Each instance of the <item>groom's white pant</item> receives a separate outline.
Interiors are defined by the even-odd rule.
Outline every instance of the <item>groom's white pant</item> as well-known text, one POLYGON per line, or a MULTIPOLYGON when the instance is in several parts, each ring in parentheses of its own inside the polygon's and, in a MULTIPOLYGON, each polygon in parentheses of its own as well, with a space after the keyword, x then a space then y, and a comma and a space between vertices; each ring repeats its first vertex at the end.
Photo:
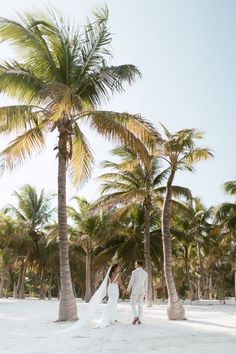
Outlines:
POLYGON ((139 319, 142 319, 143 309, 143 304, 144 294, 131 294, 131 304, 134 317, 139 317, 139 319))

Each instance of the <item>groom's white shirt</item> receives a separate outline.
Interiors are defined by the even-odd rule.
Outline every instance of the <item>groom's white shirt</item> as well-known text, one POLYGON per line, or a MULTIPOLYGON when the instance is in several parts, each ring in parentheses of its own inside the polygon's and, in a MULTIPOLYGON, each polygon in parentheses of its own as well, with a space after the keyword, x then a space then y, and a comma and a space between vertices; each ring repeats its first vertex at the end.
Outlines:
POLYGON ((133 271, 131 276, 127 290, 130 292, 131 290, 131 294, 144 295, 147 291, 147 283, 148 275, 146 271, 141 267, 138 267, 133 271))

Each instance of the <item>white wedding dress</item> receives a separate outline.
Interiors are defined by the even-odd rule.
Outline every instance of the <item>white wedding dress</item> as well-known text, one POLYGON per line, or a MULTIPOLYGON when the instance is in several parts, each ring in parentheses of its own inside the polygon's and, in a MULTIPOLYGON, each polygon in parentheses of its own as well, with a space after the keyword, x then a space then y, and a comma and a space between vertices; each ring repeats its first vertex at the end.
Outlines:
POLYGON ((108 282, 109 282, 107 290, 108 296, 108 301, 104 312, 102 318, 98 322, 96 327, 99 328, 104 328, 111 325, 115 323, 117 316, 117 307, 119 296, 119 285, 117 281, 119 275, 118 273, 112 283, 108 277, 108 282))
POLYGON ((90 301, 87 305, 86 312, 77 322, 68 328, 63 330, 63 332, 73 332, 79 329, 89 325, 90 322, 93 318, 99 305, 105 296, 107 291, 108 297, 108 301, 106 305, 101 319, 96 321, 95 326, 92 327, 99 328, 103 328, 113 324, 116 320, 117 305, 119 296, 119 286, 117 280, 119 273, 111 283, 109 276, 111 266, 108 270, 106 275, 102 283, 92 297, 90 301))

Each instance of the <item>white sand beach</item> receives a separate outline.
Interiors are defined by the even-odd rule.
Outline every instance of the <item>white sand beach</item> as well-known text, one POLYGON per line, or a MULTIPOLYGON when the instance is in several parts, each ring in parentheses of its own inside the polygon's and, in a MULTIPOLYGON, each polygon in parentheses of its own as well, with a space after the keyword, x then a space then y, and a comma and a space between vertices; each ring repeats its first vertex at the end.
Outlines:
MULTIPOLYGON (((68 332, 62 330, 70 327, 72 323, 62 323, 54 322, 57 318, 59 304, 57 300, 40 300, 30 299, 26 300, 0 299, 0 354, 54 354, 59 353, 74 354, 78 353, 85 354, 117 354, 121 353, 136 354, 172 353, 179 354, 189 353, 193 354, 197 353, 232 354, 236 353, 236 303, 229 301, 226 305, 222 305, 217 302, 195 302, 191 305, 185 305, 187 321, 168 321, 166 314, 166 304, 156 304, 151 308, 145 309, 143 325, 131 325, 132 313, 128 302, 120 302, 118 306, 118 323, 104 329, 84 328, 78 331, 74 329, 68 332)), ((77 305, 79 314, 86 311, 86 304, 78 300, 77 305)), ((104 304, 101 304, 96 314, 97 319, 101 314, 104 304)))

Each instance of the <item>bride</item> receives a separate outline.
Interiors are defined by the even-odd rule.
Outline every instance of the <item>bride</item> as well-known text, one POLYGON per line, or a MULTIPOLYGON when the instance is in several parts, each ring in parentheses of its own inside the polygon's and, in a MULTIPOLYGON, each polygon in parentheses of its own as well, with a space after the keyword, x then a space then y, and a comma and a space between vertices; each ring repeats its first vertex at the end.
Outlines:
POLYGON ((103 328, 108 326, 116 322, 117 305, 119 297, 119 286, 123 291, 124 293, 128 294, 128 293, 122 282, 120 274, 120 268, 119 264, 114 264, 110 266, 104 279, 102 283, 92 297, 89 302, 86 306, 86 314, 80 318, 76 323, 69 328, 65 330, 66 332, 72 330, 81 328, 86 326, 90 321, 93 317, 99 305, 104 298, 108 299, 107 304, 104 311, 101 319, 97 321, 96 328, 103 328))
POLYGON ((115 323, 118 320, 116 319, 117 313, 117 305, 119 297, 119 286, 123 291, 124 293, 128 294, 128 293, 122 282, 120 274, 120 268, 119 264, 113 264, 110 268, 108 275, 108 278, 106 282, 106 297, 108 300, 106 308, 100 321, 98 322, 97 327, 102 328, 103 328, 115 323))

